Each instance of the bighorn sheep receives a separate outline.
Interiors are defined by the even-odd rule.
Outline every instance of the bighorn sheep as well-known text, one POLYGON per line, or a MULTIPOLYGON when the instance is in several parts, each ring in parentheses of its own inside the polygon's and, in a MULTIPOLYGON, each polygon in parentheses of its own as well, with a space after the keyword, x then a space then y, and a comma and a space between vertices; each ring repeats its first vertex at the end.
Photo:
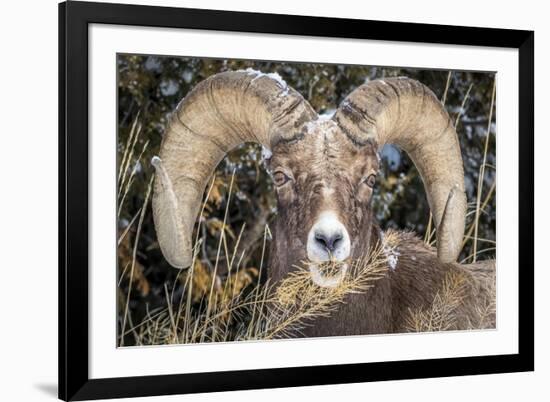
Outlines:
MULTIPOLYGON (((305 99, 276 75, 247 70, 219 73, 198 84, 177 107, 164 137, 159 156, 153 160, 156 170, 153 204, 154 219, 160 245, 166 259, 173 267, 182 268, 189 266, 192 260, 192 233, 206 185, 215 167, 231 149, 245 142, 257 142, 272 152, 267 164, 272 174, 278 205, 278 216, 274 224, 268 274, 273 281, 279 281, 303 259, 318 264, 331 258, 342 262, 359 257, 383 236, 373 216, 370 203, 379 167, 378 150, 386 143, 396 144, 408 153, 422 177, 437 232, 437 250, 430 248, 410 233, 400 232, 399 256, 385 277, 366 293, 352 295, 329 317, 321 318, 304 331, 307 336, 320 336, 398 332, 404 330, 406 317, 410 309, 429 306, 448 273, 457 272, 467 277, 467 291, 457 314, 456 329, 470 328, 475 317, 478 299, 491 297, 488 277, 494 272, 494 260, 468 266, 455 263, 462 246, 466 208, 463 166, 457 135, 448 114, 430 89, 414 80, 403 77, 372 81, 360 86, 345 98, 331 119, 320 118, 305 99)), ((327 278, 313 268, 312 279, 320 286, 332 286, 334 278, 327 278)))

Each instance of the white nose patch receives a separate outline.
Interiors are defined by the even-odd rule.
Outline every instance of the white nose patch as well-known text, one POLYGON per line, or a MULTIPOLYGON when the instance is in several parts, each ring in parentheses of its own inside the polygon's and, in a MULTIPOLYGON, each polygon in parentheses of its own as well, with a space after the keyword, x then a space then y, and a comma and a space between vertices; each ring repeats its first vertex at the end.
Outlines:
POLYGON ((307 256, 310 261, 315 262, 322 262, 331 260, 342 261, 349 257, 351 246, 350 238, 345 226, 341 223, 336 214, 332 211, 324 211, 319 217, 308 233, 307 246, 307 256))

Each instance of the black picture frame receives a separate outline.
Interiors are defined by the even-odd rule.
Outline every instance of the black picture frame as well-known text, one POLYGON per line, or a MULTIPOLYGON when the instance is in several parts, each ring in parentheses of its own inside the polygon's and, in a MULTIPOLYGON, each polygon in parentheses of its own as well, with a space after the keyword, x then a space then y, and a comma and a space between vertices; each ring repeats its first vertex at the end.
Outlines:
POLYGON ((108 4, 71 1, 59 4, 59 398, 66 400, 79 400, 160 395, 373 381, 528 371, 534 370, 534 81, 534 32, 528 31, 314 17, 248 13, 135 5, 108 4), (96 379, 89 379, 88 322, 88 212, 88 27, 91 23, 258 33, 264 33, 479 46, 515 48, 519 50, 519 184, 519 326, 517 354, 401 361, 221 372, 96 379))

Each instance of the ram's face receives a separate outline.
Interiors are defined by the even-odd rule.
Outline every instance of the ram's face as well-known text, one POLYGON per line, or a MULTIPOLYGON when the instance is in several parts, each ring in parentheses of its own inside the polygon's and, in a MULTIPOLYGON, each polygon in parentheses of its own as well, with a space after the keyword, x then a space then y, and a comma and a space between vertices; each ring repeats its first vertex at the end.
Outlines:
POLYGON ((271 148, 272 156, 269 166, 274 178, 279 206, 275 246, 277 253, 271 255, 273 272, 281 273, 289 264, 308 259, 314 264, 332 259, 342 261, 358 256, 370 246, 371 212, 370 205, 378 164, 375 146, 392 142, 410 154, 423 178, 434 220, 438 223, 437 255, 444 262, 454 262, 461 250, 467 202, 464 187, 463 163, 455 129, 445 109, 433 92, 419 82, 404 77, 369 81, 353 91, 343 100, 331 120, 320 119, 309 103, 296 91, 287 86, 276 73, 265 74, 251 70, 218 73, 198 84, 176 108, 164 135, 159 156, 151 160, 156 170, 154 191, 152 199, 153 211, 159 244, 168 262, 176 268, 187 268, 193 263, 193 228, 202 203, 203 194, 213 172, 226 151, 250 140, 271 148))
POLYGON ((284 250, 291 256, 294 264, 305 259, 317 264, 329 260, 346 261, 361 252, 362 236, 367 232, 371 222, 371 200, 378 170, 378 158, 374 145, 357 146, 344 135, 332 121, 323 121, 307 125, 293 140, 276 144, 273 149, 273 155, 269 163, 269 169, 272 175, 278 201, 279 221, 286 233, 278 234, 286 237, 285 243, 290 250, 284 250))

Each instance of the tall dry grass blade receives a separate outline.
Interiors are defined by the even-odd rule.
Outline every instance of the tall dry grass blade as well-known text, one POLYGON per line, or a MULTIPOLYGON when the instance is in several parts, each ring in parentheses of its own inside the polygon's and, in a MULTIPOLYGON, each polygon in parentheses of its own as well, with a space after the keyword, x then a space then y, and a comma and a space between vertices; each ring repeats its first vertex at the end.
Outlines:
MULTIPOLYGON (((489 239, 487 239, 479 237, 476 239, 480 242, 490 243, 496 245, 496 241, 489 239)), ((465 236, 465 240, 472 240, 475 238, 472 236, 465 236)))
MULTIPOLYGON (((259 294, 260 290, 260 286, 259 284, 262 273, 263 266, 265 254, 268 230, 269 230, 267 224, 264 228, 264 234, 260 264, 258 278, 258 285, 256 286, 255 297, 257 301, 259 294)), ((251 321, 253 322, 255 321, 256 311, 256 305, 254 305, 254 308, 252 313, 252 317, 251 321)))
MULTIPOLYGON (((477 213, 478 210, 483 211, 487 205, 491 198, 493 194, 496 187, 496 182, 493 182, 480 208, 476 208, 470 213, 477 213)), ((472 237, 475 227, 475 219, 470 226, 467 232, 463 241, 462 247, 464 247, 469 239, 474 239, 474 237, 472 237)))
POLYGON ((148 324, 155 319, 156 319, 164 313, 164 309, 152 314, 148 311, 148 307, 146 304, 146 311, 147 309, 146 317, 140 323, 135 325, 134 328, 130 328, 124 333, 120 335, 124 336, 128 334, 132 332, 131 331, 135 329, 144 327, 148 324))
POLYGON ((117 285, 119 288, 121 284, 125 274, 127 270, 131 263, 132 262, 127 262, 121 274, 120 275, 117 285))
POLYGON ((473 84, 470 84, 464 98, 463 99, 461 106, 458 113, 456 117, 454 127, 455 125, 455 131, 458 127, 458 125, 460 121, 460 119, 465 110, 465 106, 470 94, 472 87, 473 89, 473 84))
POLYGON ((449 86, 450 88, 450 83, 452 75, 452 71, 448 71, 448 72, 445 89, 443 95, 442 99, 441 101, 443 106, 445 106, 448 92, 449 86))
MULTIPOLYGON (((118 206, 117 213, 117 217, 119 217, 122 210, 122 206, 124 205, 124 202, 133 182, 138 167, 141 162, 140 161, 147 148, 149 144, 149 141, 146 141, 139 156, 136 160, 129 176, 125 183, 123 176, 123 181, 120 188, 124 187, 123 194, 118 206)), ((133 149, 129 157, 130 159, 133 155, 133 149)), ((120 192, 119 195, 120 197, 120 192)))
POLYGON ((171 298, 168 289, 167 285, 165 282, 164 287, 165 295, 170 321, 172 327, 173 335, 173 339, 177 341, 177 327, 171 301, 171 298))
POLYGON ((128 182, 127 174, 128 176, 128 171, 135 149, 142 127, 141 123, 137 122, 137 128, 135 133, 126 158, 125 163, 121 168, 122 172, 122 175, 117 185, 119 189, 124 187, 124 183, 128 182))
POLYGON ((135 331, 133 321, 131 315, 129 315, 128 318, 129 323, 131 327, 130 332, 131 333, 134 335, 135 343, 136 346, 140 346, 141 342, 140 343, 140 338, 139 334, 135 331))
POLYGON ((211 302, 212 300, 212 295, 214 290, 214 286, 216 282, 217 271, 218 267, 221 249, 223 243, 223 239, 225 235, 225 229, 226 227, 229 208, 231 198, 231 194, 234 182, 236 170, 234 169, 232 173, 227 199, 223 222, 222 223, 222 227, 220 231, 220 238, 218 247, 217 252, 214 270, 212 274, 212 280, 209 294, 208 298, 207 311, 206 318, 208 319, 212 306, 211 302))
POLYGON ((479 209, 480 203, 483 187, 485 172, 485 166, 487 157, 489 138, 490 140, 490 129, 492 121, 493 110, 496 90, 496 76, 493 83, 493 85, 488 122, 486 134, 486 139, 484 148, 483 161, 480 167, 480 170, 478 178, 478 188, 476 200, 476 213, 474 223, 473 257, 473 262, 476 262, 477 256, 477 242, 479 223, 479 209))
MULTIPOLYGON (((197 257, 197 253, 194 253, 191 265, 188 271, 187 275, 189 279, 189 284, 187 288, 187 297, 185 313, 184 328, 183 332, 185 337, 188 337, 189 327, 189 322, 191 315, 191 310, 193 286, 194 265, 197 257)), ((199 238, 205 209, 211 194, 212 189, 215 183, 216 175, 214 174, 213 176, 204 201, 203 201, 199 215, 199 221, 196 235, 194 248, 198 248, 199 244, 199 238)), ((184 291, 180 300, 180 306, 178 309, 178 320, 180 319, 180 315, 182 310, 181 305, 185 295, 184 291)), ((180 270, 174 282, 174 287, 175 289, 175 284, 182 271, 180 270)), ((187 338, 185 338, 183 343, 187 343, 187 338)))
POLYGON ((237 254, 238 248, 240 244, 246 225, 246 221, 241 227, 235 243, 231 257, 228 261, 229 261, 228 268, 228 275, 232 274, 231 273, 235 258, 237 254))
POLYGON ((133 140, 134 135, 136 134, 136 130, 137 124, 139 120, 140 110, 138 112, 133 122, 125 145, 125 149, 121 161, 120 160, 119 172, 117 180, 117 185, 120 189, 120 184, 122 176, 125 170, 126 158, 128 157, 128 153, 133 140))
MULTIPOLYGON (((125 309, 123 318, 123 322, 121 328, 121 334, 124 334, 128 315, 129 311, 129 303, 131 295, 136 260, 137 254, 137 250, 142 226, 147 208, 146 207, 148 204, 151 192, 154 177, 153 175, 149 181, 145 198, 139 220, 138 226, 136 232, 136 237, 134 241, 134 245, 132 257, 132 261, 128 291, 126 299, 125 309)), ((124 337, 121 337, 119 346, 124 346, 124 337)))
POLYGON ((473 262, 475 262, 477 256, 487 252, 496 250, 496 247, 489 247, 484 249, 478 250, 476 250, 475 254, 473 253, 466 257, 462 260, 461 259, 460 264, 464 264, 465 263, 469 260, 472 259, 473 262))
POLYGON ((119 237, 118 241, 117 242, 117 247, 121 245, 122 242, 126 236, 138 217, 141 211, 141 207, 140 207, 123 232, 119 237))

